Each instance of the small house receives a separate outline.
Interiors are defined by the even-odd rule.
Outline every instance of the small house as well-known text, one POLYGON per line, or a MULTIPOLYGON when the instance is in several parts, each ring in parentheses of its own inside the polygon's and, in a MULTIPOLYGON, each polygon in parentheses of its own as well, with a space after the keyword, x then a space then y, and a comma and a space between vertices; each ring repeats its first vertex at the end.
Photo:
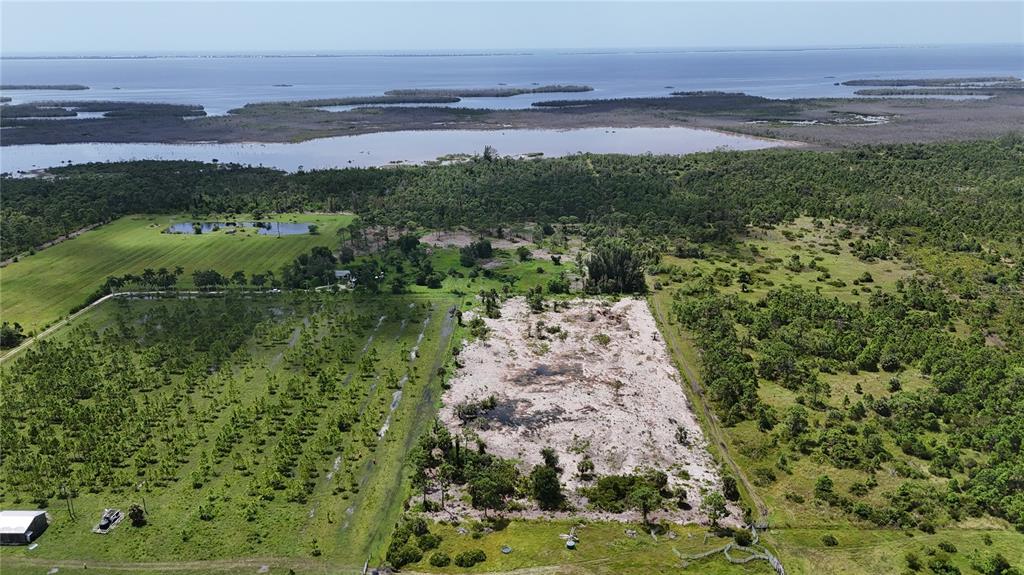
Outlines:
POLYGON ((39 537, 48 527, 48 519, 45 511, 37 510, 32 511, 26 510, 8 510, 0 512, 0 545, 27 545, 39 537))
POLYGON ((353 283, 355 278, 350 270, 334 270, 334 275, 337 283, 342 284, 349 284, 353 283))

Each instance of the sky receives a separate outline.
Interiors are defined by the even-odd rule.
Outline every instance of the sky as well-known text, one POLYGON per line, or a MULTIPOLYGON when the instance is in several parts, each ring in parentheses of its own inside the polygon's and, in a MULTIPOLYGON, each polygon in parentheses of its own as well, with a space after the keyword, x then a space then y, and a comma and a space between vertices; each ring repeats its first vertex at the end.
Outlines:
POLYGON ((558 50, 674 48, 773 48, 945 44, 1024 43, 1024 2, 950 1, 913 0, 901 2, 867 0, 671 2, 617 1, 459 1, 291 2, 264 0, 244 2, 195 2, 182 0, 102 2, 90 1, 0 0, 0 51, 5 56, 41 54, 59 55, 201 53, 308 53, 406 51, 553 49, 558 50))

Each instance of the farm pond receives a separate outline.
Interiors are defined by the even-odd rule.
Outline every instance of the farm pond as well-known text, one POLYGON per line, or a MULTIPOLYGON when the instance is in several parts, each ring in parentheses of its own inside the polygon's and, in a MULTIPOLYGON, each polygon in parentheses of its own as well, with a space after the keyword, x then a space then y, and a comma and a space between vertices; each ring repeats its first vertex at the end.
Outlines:
POLYGON ((276 235, 280 236, 291 235, 302 235, 311 233, 310 226, 316 224, 291 222, 228 221, 224 222, 182 222, 171 224, 165 231, 166 233, 191 235, 215 232, 226 229, 228 233, 235 233, 238 229, 249 228, 256 228, 259 235, 276 235))

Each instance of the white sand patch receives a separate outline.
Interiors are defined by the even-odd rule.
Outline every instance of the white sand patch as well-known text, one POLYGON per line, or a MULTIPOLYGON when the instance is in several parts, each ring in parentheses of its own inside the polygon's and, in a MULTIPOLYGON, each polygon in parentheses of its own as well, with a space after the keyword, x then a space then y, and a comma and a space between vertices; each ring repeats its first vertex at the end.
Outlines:
MULTIPOLYGON (((420 238, 421 243, 442 248, 459 248, 468 246, 482 237, 465 231, 436 231, 427 234, 420 238)), ((529 248, 534 259, 543 259, 550 260, 552 256, 551 251, 540 247, 523 238, 514 236, 510 239, 498 238, 488 236, 483 239, 489 240, 494 249, 513 251, 522 246, 529 248)), ((495 261, 484 264, 484 268, 491 264, 492 269, 502 266, 500 262, 495 261)), ((571 256, 562 254, 563 261, 568 261, 571 256)))
MULTIPOLYGON (((436 231, 427 234, 420 238, 420 242, 437 247, 452 247, 459 248, 467 246, 479 239, 481 236, 472 234, 465 231, 436 231)), ((491 237, 487 237, 494 249, 516 249, 517 247, 530 244, 527 241, 516 238, 515 241, 504 239, 491 237)))
POLYGON ((676 512, 678 520, 696 520, 703 486, 719 490, 721 482, 715 463, 707 451, 703 433, 680 384, 680 379, 645 301, 628 298, 615 303, 579 299, 557 312, 532 313, 523 297, 505 301, 499 319, 486 319, 491 334, 484 340, 466 344, 458 357, 464 367, 457 372, 443 398, 442 419, 450 429, 477 433, 493 454, 522 461, 524 471, 541 462, 540 449, 552 446, 558 453, 564 470, 561 479, 570 492, 586 484, 577 475, 577 463, 589 455, 598 475, 630 473, 641 467, 652 467, 667 472, 671 486, 686 485, 693 512, 676 512), (498 406, 473 421, 463 422, 456 413, 456 406, 469 401, 479 401, 494 395, 498 406), (559 326, 565 335, 536 329, 539 320, 546 326, 559 326))

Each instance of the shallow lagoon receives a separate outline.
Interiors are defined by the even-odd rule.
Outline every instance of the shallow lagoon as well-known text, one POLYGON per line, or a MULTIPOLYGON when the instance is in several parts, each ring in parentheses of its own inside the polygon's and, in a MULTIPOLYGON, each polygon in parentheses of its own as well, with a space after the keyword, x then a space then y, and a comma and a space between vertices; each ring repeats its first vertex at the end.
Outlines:
POLYGON ((590 128, 574 130, 453 130, 389 132, 319 139, 298 143, 182 144, 109 144, 95 143, 9 146, 0 147, 0 171, 9 173, 26 172, 60 165, 149 159, 213 161, 270 167, 290 171, 333 168, 383 166, 406 163, 418 164, 455 154, 480 154, 486 145, 492 146, 503 156, 538 154, 549 157, 570 155, 580 152, 638 154, 682 154, 719 149, 748 150, 784 145, 788 143, 713 131, 678 127, 664 128, 590 128))

